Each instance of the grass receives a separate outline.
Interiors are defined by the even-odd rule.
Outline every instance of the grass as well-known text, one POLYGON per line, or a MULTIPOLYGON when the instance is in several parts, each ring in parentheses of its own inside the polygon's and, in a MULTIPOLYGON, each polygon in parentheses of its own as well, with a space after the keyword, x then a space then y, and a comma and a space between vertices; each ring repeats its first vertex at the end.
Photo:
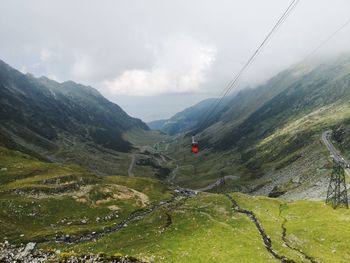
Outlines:
POLYGON ((314 111, 307 115, 298 116, 289 122, 283 127, 261 141, 260 145, 266 144, 277 138, 287 140, 296 134, 305 132, 306 130, 311 131, 319 131, 330 127, 344 121, 348 118, 350 111, 350 106, 348 103, 338 102, 338 103, 330 105, 326 107, 322 107, 314 111))
POLYGON ((212 195, 204 194, 195 198, 182 201, 174 207, 169 207, 159 210, 148 217, 136 222, 119 232, 104 237, 94 242, 90 242, 68 246, 57 246, 64 251, 74 251, 78 253, 92 253, 103 252, 109 254, 118 252, 124 255, 131 255, 146 260, 153 260, 157 262, 276 262, 263 246, 259 235, 253 224, 246 217, 234 212, 227 198, 221 195, 212 195), (166 222, 166 212, 171 215, 172 223, 168 228, 164 229, 166 222))
MULTIPOLYGON (((201 188, 214 182, 223 175, 234 175, 241 178, 228 183, 227 187, 220 187, 217 191, 250 191, 263 184, 269 184, 269 180, 283 179, 279 188, 287 191, 287 195, 299 194, 305 195, 308 188, 312 187, 317 181, 316 177, 326 181, 331 170, 324 168, 329 160, 329 152, 320 140, 322 130, 333 127, 348 120, 350 112, 350 107, 348 103, 341 100, 325 107, 321 107, 306 115, 302 113, 294 115, 282 126, 277 129, 273 129, 259 141, 253 142, 245 148, 238 150, 234 148, 226 151, 218 151, 208 148, 202 148, 199 154, 194 155, 189 152, 189 138, 179 137, 170 144, 168 154, 178 160, 179 167, 174 181, 181 186, 192 188, 201 188), (289 180, 294 177, 299 177, 302 183, 296 185, 289 180), (192 167, 196 166, 196 174, 192 167)), ((219 128, 215 131, 216 136, 220 137, 221 132, 219 128)), ((199 139, 200 147, 202 141, 199 139)))
POLYGON ((348 249, 348 240, 350 240, 350 231, 348 227, 350 219, 350 214, 349 210, 342 209, 334 210, 329 206, 326 206, 321 202, 312 203, 303 201, 298 201, 289 205, 287 212, 282 214, 288 219, 286 226, 290 233, 290 238, 292 243, 302 249, 307 253, 315 258, 319 258, 325 262, 349 262, 350 258, 350 253, 348 249))
POLYGON ((242 166, 236 165, 238 164, 232 161, 237 158, 237 156, 223 152, 222 153, 214 152, 209 149, 205 149, 197 154, 190 153, 189 144, 187 148, 182 146, 185 142, 179 139, 170 144, 167 154, 178 160, 177 163, 179 167, 176 172, 176 175, 173 181, 177 184, 186 187, 194 189, 200 188, 208 185, 214 182, 222 176, 225 175, 232 175, 241 176, 240 182, 242 182, 249 178, 246 173, 246 169, 242 166))
POLYGON ((111 176, 107 176, 105 180, 110 183, 119 185, 123 185, 143 193, 147 195, 153 202, 158 201, 172 197, 171 196, 171 194, 169 190, 166 185, 165 185, 160 182, 150 178, 132 177, 111 176))
MULTIPOLYGON (((88 242, 72 245, 46 243, 43 248, 55 248, 65 252, 73 252, 78 254, 91 253, 98 253, 130 255, 147 261, 162 262, 280 262, 271 256, 264 246, 255 226, 246 215, 233 211, 228 199, 220 194, 199 194, 198 196, 185 200, 181 200, 176 203, 157 210, 145 218, 133 222, 120 231, 103 237, 95 242, 88 242), (172 224, 167 227, 167 213, 171 216, 172 224)), ((272 241, 272 247, 277 253, 297 262, 310 262, 300 251, 313 258, 318 262, 348 262, 350 254, 347 249, 350 232, 347 227, 350 216, 349 210, 342 209, 334 210, 322 202, 312 201, 288 201, 263 197, 253 197, 238 193, 231 194, 241 207, 253 211, 272 241), (286 237, 289 247, 284 242, 282 238, 282 224, 286 229, 286 237)))
POLYGON ((0 168, 5 168, 0 171, 0 221, 1 225, 0 234, 0 241, 5 238, 15 243, 41 240, 45 238, 52 238, 57 234, 68 234, 72 236, 100 230, 107 226, 111 226, 120 222, 129 214, 135 210, 171 197, 171 193, 165 185, 158 181, 150 178, 115 176, 98 177, 76 166, 70 166, 41 162, 27 155, 0 147, 0 168))
POLYGON ((144 146, 153 145, 159 141, 167 139, 170 136, 160 133, 162 132, 156 131, 152 131, 138 130, 134 129, 127 132, 123 135, 123 138, 131 142, 133 145, 138 146, 144 146))
POLYGON ((273 199, 265 197, 252 197, 241 194, 233 194, 240 207, 253 211, 261 222, 267 234, 271 236, 273 248, 278 251, 300 262, 302 258, 301 254, 286 248, 283 244, 282 239, 282 225, 285 219, 285 226, 287 230, 287 239, 289 244, 307 254, 319 262, 349 262, 350 254, 347 241, 350 240, 350 232, 348 225, 350 218, 350 211, 346 209, 340 209, 334 210, 330 207, 319 201, 293 201, 288 202, 284 200, 273 199))
MULTIPOLYGON (((47 238, 51 240, 57 235, 78 236, 96 231, 119 223, 133 211, 172 197, 171 193, 165 184, 151 178, 116 176, 97 177, 76 166, 68 166, 41 162, 20 153, 0 148, 1 159, 0 164, 1 169, 0 176, 1 183, 0 198, 0 240, 6 239, 14 243, 34 241, 42 241, 47 238), (69 182, 79 187, 72 189, 59 188, 69 182)), ((40 247, 46 249, 60 249, 63 254, 105 253, 109 255, 130 255, 137 258, 157 262, 278 262, 265 248, 256 227, 247 216, 232 210, 231 203, 224 195, 202 193, 192 198, 181 198, 173 203, 162 206, 146 216, 133 221, 119 231, 108 234, 96 240, 75 244, 69 244, 50 242, 40 243, 40 247)), ((347 241, 350 237, 348 226, 350 219, 350 210, 340 209, 334 210, 322 202, 314 201, 289 201, 264 197, 253 197, 238 193, 231 194, 241 207, 253 211, 272 241, 272 247, 277 253, 297 262, 309 262, 300 251, 320 262, 348 262, 350 258, 347 241), (286 228, 287 247, 282 238, 282 226, 286 228)), ((286 156, 285 162, 299 162, 286 156)))

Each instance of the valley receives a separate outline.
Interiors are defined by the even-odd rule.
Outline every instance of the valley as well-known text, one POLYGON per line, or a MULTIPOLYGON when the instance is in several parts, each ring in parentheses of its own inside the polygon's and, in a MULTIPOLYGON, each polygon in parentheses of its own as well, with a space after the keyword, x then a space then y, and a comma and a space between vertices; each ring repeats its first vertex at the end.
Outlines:
POLYGON ((92 88, 75 83, 61 83, 22 74, 4 63, 0 65, 2 70, 0 143, 0 261, 47 262, 83 262, 90 258, 95 262, 183 262, 348 262, 350 258, 346 240, 350 240, 350 234, 347 227, 350 217, 349 209, 335 209, 324 203, 332 169, 332 155, 338 160, 349 159, 349 102, 350 94, 344 85, 349 82, 345 60, 336 60, 326 66, 320 66, 295 78, 295 68, 283 72, 255 90, 244 90, 227 99, 225 106, 218 109, 217 118, 196 133, 200 151, 196 154, 190 153, 191 131, 199 122, 193 121, 209 109, 210 100, 181 112, 165 124, 166 130, 151 130, 140 120, 128 116, 121 108, 105 99, 92 88), (327 78, 322 85, 313 83, 320 78, 327 78), (328 79, 336 79, 337 85, 328 79), (39 104, 47 99, 50 103, 39 104), (57 114, 64 117, 56 119, 57 114))
MULTIPOLYGON (((97 177, 77 167, 58 166, 37 161, 28 156, 2 148, 1 155, 7 157, 0 166, 7 166, 6 172, 2 168, 2 186, 0 190, 1 210, 1 222, 9 222, 9 216, 12 223, 6 226, 1 238, 13 243, 34 241, 39 249, 56 251, 53 258, 65 260, 83 255, 100 254, 106 257, 132 257, 144 262, 152 261, 161 262, 211 262, 215 260, 229 261, 233 258, 245 262, 347 262, 350 257, 344 243, 338 238, 350 238, 350 232, 343 232, 350 216, 349 210, 334 210, 322 201, 293 201, 264 197, 255 197, 237 193, 233 194, 210 193, 173 188, 151 178, 118 176, 97 177), (339 227, 339 231, 326 232, 319 230, 331 228, 335 222, 339 227), (26 226, 29 221, 32 226, 29 230, 26 226), (40 220, 33 221, 40 214, 40 220), (14 224, 17 230, 13 231, 14 224)), ((159 153, 165 159, 170 158, 159 153)))

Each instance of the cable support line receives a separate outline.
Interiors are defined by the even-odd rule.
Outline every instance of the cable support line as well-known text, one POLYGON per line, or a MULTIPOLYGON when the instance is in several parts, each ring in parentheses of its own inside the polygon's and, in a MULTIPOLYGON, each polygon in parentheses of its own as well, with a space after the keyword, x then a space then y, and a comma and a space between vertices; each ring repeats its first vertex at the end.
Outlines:
POLYGON ((251 65, 254 60, 259 54, 264 47, 269 41, 273 35, 280 27, 284 22, 296 6, 298 4, 299 0, 293 0, 288 7, 269 32, 261 43, 248 60, 241 69, 235 76, 228 84, 223 91, 218 99, 214 102, 213 106, 208 109, 206 113, 206 117, 202 123, 203 124, 199 125, 199 130, 203 127, 204 129, 206 124, 210 121, 210 116, 214 113, 217 108, 222 102, 224 98, 233 88, 247 68, 251 65))

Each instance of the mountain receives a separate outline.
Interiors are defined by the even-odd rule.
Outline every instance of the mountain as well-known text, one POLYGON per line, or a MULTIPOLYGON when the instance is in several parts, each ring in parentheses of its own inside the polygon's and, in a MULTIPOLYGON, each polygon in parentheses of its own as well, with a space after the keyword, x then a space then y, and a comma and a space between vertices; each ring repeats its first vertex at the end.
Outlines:
MULTIPOLYGON (((324 130, 333 129, 333 139, 343 152, 349 151, 350 117, 350 58, 344 58, 301 68, 291 68, 255 89, 244 90, 232 97, 216 112, 199 137, 200 152, 195 155, 189 152, 188 136, 159 136, 158 132, 149 130, 141 121, 131 118, 116 105, 107 101, 96 90, 72 82, 58 83, 45 78, 37 78, 19 73, 5 64, 1 66, 0 131, 0 147, 0 241, 0 261, 35 261, 82 262, 88 260, 124 262, 231 262, 233 258, 246 262, 347 262, 350 256, 347 241, 350 237, 347 225, 350 214, 348 209, 334 209, 323 202, 332 169, 328 149, 322 144, 321 135, 324 130), (158 178, 164 181, 155 180, 155 169, 159 170, 158 178), (190 190, 204 188, 212 193, 190 190), (101 130, 101 136, 94 137, 95 130, 101 130), (130 176, 116 176, 127 170, 130 176), (231 193, 238 190, 252 194, 231 193), (288 200, 284 199, 315 199, 319 200, 288 200), (112 174, 112 176, 95 176, 99 174, 112 174), (273 198, 250 195, 268 195, 273 198)), ((194 107, 182 112, 183 116, 196 116, 187 119, 203 118, 203 109, 194 107)))
POLYGON ((283 258, 283 262, 347 262, 350 255, 347 241, 350 237, 348 226, 349 210, 345 209, 334 210, 320 201, 289 201, 281 199, 262 197, 254 197, 238 193, 223 194, 195 193, 178 189, 174 191, 161 182, 150 178, 118 176, 108 176, 98 177, 77 166, 41 162, 25 154, 0 147, 0 218, 1 222, 0 237, 0 262, 84 262, 88 259, 92 262, 232 262, 232 259, 242 259, 242 262, 282 262, 278 258, 283 258))
POLYGON ((54 161, 66 159, 73 161, 79 158, 86 162, 86 158, 81 156, 83 151, 77 149, 84 144, 92 155, 93 151, 104 152, 112 151, 121 152, 129 152, 132 148, 131 143, 124 138, 123 134, 133 129, 148 130, 147 125, 140 120, 130 117, 117 105, 109 101, 93 88, 70 81, 59 83, 45 77, 35 78, 29 74, 25 75, 11 67, 2 61, 0 63, 0 144, 7 147, 23 151, 42 159, 54 161))
MULTIPOLYGON (((187 187, 202 187, 216 181, 221 175, 234 175, 236 179, 226 183, 227 189, 249 192, 255 194, 276 196, 280 195, 286 198, 324 198, 327 192, 329 169, 329 153, 321 140, 322 131, 328 129, 335 129, 343 125, 346 134, 348 134, 350 119, 350 56, 344 55, 333 59, 312 62, 285 70, 260 86, 239 92, 216 117, 215 123, 198 135, 201 149, 201 154, 194 159, 190 157, 185 158, 177 173, 178 183, 187 187), (190 172, 189 165, 194 165, 196 169, 196 177, 190 172)), ((188 153, 189 138, 185 137, 175 156, 180 156, 188 153)), ((349 144, 349 140, 344 137, 343 147, 349 144)))
POLYGON ((165 119, 161 119, 163 120, 158 120, 152 121, 147 123, 148 127, 153 130, 161 130, 163 126, 167 120, 165 119))
POLYGON ((284 126, 292 119, 298 116, 305 116, 320 108, 330 105, 336 102, 343 103, 347 103, 350 96, 350 89, 348 88, 350 83, 350 62, 348 56, 346 59, 338 60, 322 64, 305 73, 298 74, 298 69, 284 72, 290 79, 295 78, 287 85, 279 84, 281 88, 279 93, 274 96, 249 115, 244 120, 221 139, 222 144, 219 147, 229 148, 235 146, 239 146, 244 147, 253 142, 256 142, 270 135, 280 128, 284 126))
MULTIPOLYGON (((165 120, 159 120, 148 123, 149 127, 152 129, 159 130, 168 134, 173 135, 189 131, 207 121, 207 117, 209 112, 213 109, 219 99, 209 98, 198 103, 177 113, 169 119, 165 120)), ((234 95, 231 95, 224 99, 215 110, 215 114, 221 111, 227 106, 226 105, 234 95)))

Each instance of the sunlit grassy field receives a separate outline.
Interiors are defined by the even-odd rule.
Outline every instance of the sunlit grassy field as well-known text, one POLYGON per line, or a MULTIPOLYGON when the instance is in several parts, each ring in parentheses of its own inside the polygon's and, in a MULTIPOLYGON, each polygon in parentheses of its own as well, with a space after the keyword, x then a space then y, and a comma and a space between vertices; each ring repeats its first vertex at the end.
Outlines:
MULTIPOLYGON (((0 192, 0 240, 8 239, 11 243, 39 242, 39 247, 46 249, 60 249, 62 255, 94 253, 105 253, 109 255, 129 255, 146 261, 161 262, 279 262, 267 250, 255 225, 248 216, 233 210, 231 202, 225 195, 220 194, 200 193, 191 197, 182 196, 153 210, 152 212, 131 221, 118 231, 106 234, 93 240, 80 242, 75 244, 53 242, 56 235, 62 236, 79 237, 118 224, 138 209, 144 209, 172 198, 172 193, 165 184, 151 178, 116 176, 97 177, 78 167, 46 163, 41 162, 21 153, 0 148, 1 187, 0 192)), ((310 262, 310 258, 317 262, 348 262, 350 258, 348 248, 350 211, 345 209, 334 210, 320 201, 289 201, 264 197, 253 197, 239 193, 231 193, 241 208, 252 211, 271 240, 273 249, 279 254, 296 262, 310 262), (286 234, 283 239, 283 226, 286 234)))
POLYGON ((299 262, 303 261, 308 262, 301 254, 289 249, 284 246, 281 237, 283 223, 286 229, 286 236, 289 244, 298 249, 301 250, 318 262, 349 262, 350 258, 350 251, 347 249, 350 238, 350 232, 348 225, 350 218, 350 210, 343 208, 335 210, 320 201, 298 201, 288 202, 284 200, 274 199, 263 197, 252 197, 241 194, 235 194, 233 195, 240 206, 245 208, 254 212, 264 227, 267 234, 271 236, 273 248, 277 250, 299 262))
POLYGON ((135 210, 146 207, 161 200, 171 198, 171 194, 163 184, 158 181, 148 178, 137 178, 121 176, 111 176, 97 177, 76 166, 67 166, 41 162, 21 153, 8 150, 0 147, 0 165, 1 169, 0 174, 0 218, 1 222, 0 239, 6 238, 12 242, 29 241, 39 241, 47 238, 51 239, 57 234, 66 234, 79 236, 84 233, 96 231, 120 222, 130 213, 135 210))
POLYGON ((184 201, 180 201, 172 206, 162 209, 143 219, 130 225, 121 231, 102 238, 96 242, 89 242, 76 245, 58 247, 68 252, 82 253, 91 252, 120 253, 126 255, 132 255, 138 258, 158 262, 277 262, 265 249, 257 231, 246 216, 234 213, 228 200, 225 196, 204 194, 184 201), (172 224, 166 228, 167 219, 166 212, 171 216, 172 224))

